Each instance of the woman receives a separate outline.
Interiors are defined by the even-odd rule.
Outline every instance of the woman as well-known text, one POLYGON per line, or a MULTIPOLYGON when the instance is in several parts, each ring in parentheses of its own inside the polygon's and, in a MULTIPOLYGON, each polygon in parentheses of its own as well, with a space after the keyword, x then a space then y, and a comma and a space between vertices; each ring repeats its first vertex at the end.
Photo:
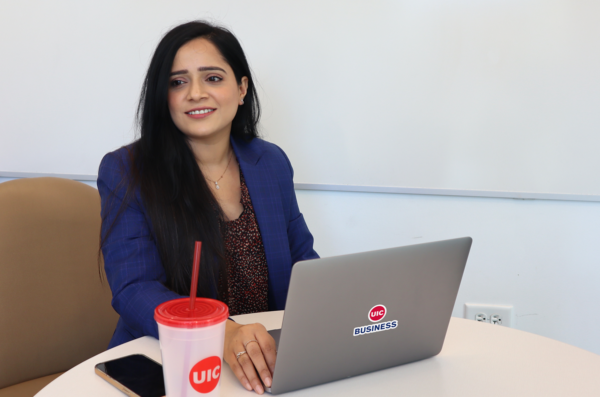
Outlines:
MULTIPOLYGON (((240 44, 229 31, 203 22, 190 22, 174 28, 163 37, 152 58, 144 83, 138 109, 138 122, 142 133, 136 142, 104 156, 99 169, 98 186, 102 201, 102 248, 106 273, 113 295, 113 307, 121 316, 109 347, 146 335, 159 336, 153 316, 154 308, 163 302, 189 294, 194 240, 203 241, 203 249, 197 295, 220 299, 229 305, 232 314, 284 309, 291 269, 295 262, 319 257, 313 249, 313 239, 298 208, 292 181, 293 171, 289 161, 281 149, 258 138, 257 127, 260 109, 252 75, 240 44)), ((241 325, 227 320, 224 358, 245 388, 263 394, 262 381, 269 388, 275 363, 275 343, 261 324, 241 325)))

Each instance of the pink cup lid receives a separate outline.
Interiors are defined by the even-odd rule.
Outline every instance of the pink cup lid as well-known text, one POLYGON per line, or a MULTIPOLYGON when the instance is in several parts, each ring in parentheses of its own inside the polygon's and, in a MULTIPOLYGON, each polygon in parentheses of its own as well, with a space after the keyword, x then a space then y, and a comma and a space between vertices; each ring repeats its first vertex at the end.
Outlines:
POLYGON ((160 324, 178 328, 200 328, 218 324, 228 319, 229 313, 227 305, 222 302, 213 299, 203 298, 196 298, 194 311, 190 310, 190 298, 181 298, 161 303, 155 310, 154 318, 160 324))

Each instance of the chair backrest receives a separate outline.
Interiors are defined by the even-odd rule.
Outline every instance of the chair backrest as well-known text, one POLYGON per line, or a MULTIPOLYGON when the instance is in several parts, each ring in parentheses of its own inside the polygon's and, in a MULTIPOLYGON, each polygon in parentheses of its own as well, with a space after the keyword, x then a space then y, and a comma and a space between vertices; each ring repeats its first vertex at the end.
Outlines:
POLYGON ((0 388, 66 370, 106 349, 119 318, 110 305, 111 294, 107 283, 99 280, 98 263, 100 224, 100 199, 97 190, 82 183, 65 179, 45 177, 15 180, 0 184, 0 388))

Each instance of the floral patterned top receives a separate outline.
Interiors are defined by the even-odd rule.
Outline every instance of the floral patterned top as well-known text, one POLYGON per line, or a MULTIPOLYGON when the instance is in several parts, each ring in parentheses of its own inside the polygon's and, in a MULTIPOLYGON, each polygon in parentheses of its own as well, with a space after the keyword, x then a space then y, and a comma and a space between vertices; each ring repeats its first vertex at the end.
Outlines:
POLYGON ((230 315, 234 315, 268 311, 268 271, 265 252, 262 239, 249 194, 243 175, 240 168, 240 175, 242 195, 241 200, 243 210, 240 216, 235 220, 226 222, 227 226, 224 235, 224 239, 228 264, 228 304, 230 315))

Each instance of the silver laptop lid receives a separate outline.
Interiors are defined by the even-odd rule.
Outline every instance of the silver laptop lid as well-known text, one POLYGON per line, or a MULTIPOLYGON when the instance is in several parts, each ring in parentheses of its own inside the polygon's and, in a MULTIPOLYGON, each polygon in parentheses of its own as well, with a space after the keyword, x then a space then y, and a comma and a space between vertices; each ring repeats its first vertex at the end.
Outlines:
POLYGON ((300 262, 294 265, 292 273, 278 348, 278 353, 271 392, 277 394, 424 359, 438 354, 441 350, 472 241, 469 237, 300 262))

